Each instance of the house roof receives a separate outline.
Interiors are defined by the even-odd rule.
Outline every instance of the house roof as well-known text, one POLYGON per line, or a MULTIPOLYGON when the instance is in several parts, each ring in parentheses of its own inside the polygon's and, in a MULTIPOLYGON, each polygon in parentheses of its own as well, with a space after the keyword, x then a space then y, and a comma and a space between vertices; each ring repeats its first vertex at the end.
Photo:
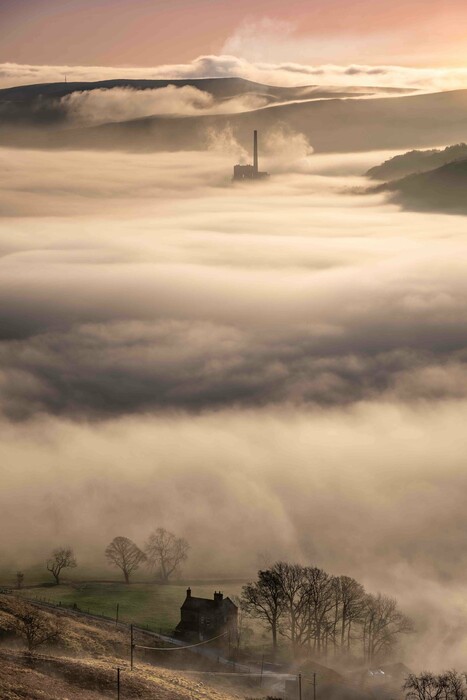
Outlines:
POLYGON ((198 611, 203 609, 207 609, 214 610, 220 607, 231 607, 236 609, 237 607, 231 600, 229 597, 225 598, 220 601, 209 599, 202 598, 191 596, 187 596, 182 606, 182 609, 187 610, 198 611))

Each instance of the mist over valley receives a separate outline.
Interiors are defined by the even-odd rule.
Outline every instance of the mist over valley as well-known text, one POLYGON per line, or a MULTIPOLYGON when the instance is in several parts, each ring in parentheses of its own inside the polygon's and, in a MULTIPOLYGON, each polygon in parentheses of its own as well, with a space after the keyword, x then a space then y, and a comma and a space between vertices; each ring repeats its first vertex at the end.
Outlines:
POLYGON ((464 661, 467 648, 466 515, 467 301, 466 177, 467 173, 467 74, 465 68, 359 61, 316 63, 280 58, 295 30, 262 22, 261 58, 256 57, 250 25, 241 27, 214 53, 153 66, 90 64, 7 62, 0 64, 0 527, 0 697, 94 699, 113 698, 116 668, 121 669, 129 697, 201 700, 263 699, 304 700, 317 700, 428 700, 440 700, 466 700, 464 661))

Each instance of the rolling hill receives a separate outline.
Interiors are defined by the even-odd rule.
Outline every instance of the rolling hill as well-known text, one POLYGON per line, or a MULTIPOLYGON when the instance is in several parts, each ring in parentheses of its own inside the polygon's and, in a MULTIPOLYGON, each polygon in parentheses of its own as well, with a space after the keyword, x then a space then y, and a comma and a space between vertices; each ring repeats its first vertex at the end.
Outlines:
POLYGON ((74 93, 91 93, 95 91, 110 91, 122 88, 139 92, 161 90, 170 86, 176 88, 192 88, 208 94, 219 104, 231 99, 249 96, 259 98, 265 104, 274 104, 292 101, 299 101, 332 97, 353 97, 363 95, 400 93, 398 89, 349 87, 348 89, 316 86, 286 87, 271 86, 239 78, 201 78, 197 79, 175 79, 135 80, 125 79, 90 82, 64 82, 37 84, 0 89, 0 126, 31 127, 52 129, 69 125, 70 117, 65 99, 74 93))
POLYGON ((208 147, 210 134, 230 128, 241 145, 249 149, 252 129, 257 128, 264 134, 284 127, 304 134, 317 152, 344 152, 421 147, 431 147, 440 143, 467 140, 467 89, 442 93, 374 98, 329 98, 269 105, 260 109, 232 114, 202 115, 193 116, 161 115, 83 128, 57 128, 52 130, 16 129, 9 125, 0 128, 0 143, 28 147, 74 149, 89 148, 156 152, 166 150, 203 150, 208 147))
POLYGON ((178 88, 188 86, 206 92, 219 99, 223 99, 248 94, 264 95, 276 101, 298 100, 330 95, 341 96, 353 96, 357 94, 372 94, 378 92, 399 94, 407 91, 396 88, 362 87, 338 88, 328 88, 311 85, 295 87, 272 86, 251 81, 246 79, 233 77, 219 78, 173 79, 136 80, 132 79, 121 79, 87 82, 63 82, 34 84, 0 89, 0 103, 9 101, 24 102, 37 99, 60 98, 75 92, 90 91, 99 89, 128 88, 136 90, 160 89, 172 85, 178 88))

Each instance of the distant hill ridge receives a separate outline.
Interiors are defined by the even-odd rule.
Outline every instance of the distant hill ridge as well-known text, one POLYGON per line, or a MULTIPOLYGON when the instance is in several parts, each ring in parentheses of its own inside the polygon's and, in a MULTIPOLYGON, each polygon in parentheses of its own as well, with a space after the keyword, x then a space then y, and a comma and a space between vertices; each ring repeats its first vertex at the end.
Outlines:
POLYGON ((293 87, 271 86, 236 77, 223 78, 159 79, 124 79, 93 81, 41 83, 0 89, 0 127, 27 128, 35 127, 52 129, 69 125, 67 108, 62 99, 74 93, 88 93, 99 90, 110 91, 116 89, 134 90, 139 92, 149 90, 159 90, 170 87, 177 88, 192 88, 208 94, 218 103, 232 99, 250 96, 261 98, 261 103, 268 105, 328 97, 349 97, 373 93, 371 88, 324 88, 312 85, 293 87))
POLYGON ((100 89, 129 88, 137 90, 159 89, 172 85, 176 87, 191 86, 219 98, 231 97, 251 93, 256 93, 274 96, 280 96, 286 99, 292 95, 291 99, 305 90, 314 88, 314 86, 297 87, 276 87, 258 83, 241 78, 233 77, 224 78, 162 79, 119 79, 94 81, 41 83, 0 89, 0 101, 24 101, 35 99, 39 97, 60 98, 74 92, 83 91, 90 91, 100 89))
POLYGON ((399 95, 414 92, 403 88, 392 88, 376 86, 356 86, 340 87, 311 85, 293 86, 277 86, 255 82, 244 78, 236 77, 206 77, 200 78, 118 79, 95 81, 66 81, 47 83, 41 83, 17 86, 0 89, 0 101, 24 101, 35 99, 39 97, 52 98, 60 98, 77 91, 90 91, 100 89, 129 88, 137 90, 160 89, 171 85, 177 87, 191 86, 219 98, 233 97, 251 93, 271 96, 280 100, 297 99, 306 99, 315 95, 354 96, 378 93, 390 95, 399 95))

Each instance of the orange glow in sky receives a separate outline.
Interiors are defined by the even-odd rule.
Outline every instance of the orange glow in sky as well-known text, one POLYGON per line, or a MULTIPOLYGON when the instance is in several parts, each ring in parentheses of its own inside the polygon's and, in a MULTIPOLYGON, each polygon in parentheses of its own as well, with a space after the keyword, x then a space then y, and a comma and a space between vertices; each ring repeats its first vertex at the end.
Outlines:
MULTIPOLYGON (((271 26, 278 24, 277 35, 264 38, 255 58, 273 60, 277 42, 277 60, 320 62, 321 48, 328 41, 330 48, 321 59, 329 62, 333 46, 337 47, 337 61, 402 63, 409 65, 463 65, 467 57, 464 46, 467 17, 467 3, 463 0, 306 0, 216 0, 61 0, 3 0, 0 4, 0 62, 34 63, 41 64, 121 65, 146 66, 190 60, 201 54, 219 53, 232 44, 232 38, 266 18, 271 26), (289 23, 290 45, 281 44, 284 23, 289 23), (293 51, 294 40, 299 42, 300 51, 293 51)), ((242 41, 233 41, 238 53, 253 51, 251 45, 244 46, 242 41)))

